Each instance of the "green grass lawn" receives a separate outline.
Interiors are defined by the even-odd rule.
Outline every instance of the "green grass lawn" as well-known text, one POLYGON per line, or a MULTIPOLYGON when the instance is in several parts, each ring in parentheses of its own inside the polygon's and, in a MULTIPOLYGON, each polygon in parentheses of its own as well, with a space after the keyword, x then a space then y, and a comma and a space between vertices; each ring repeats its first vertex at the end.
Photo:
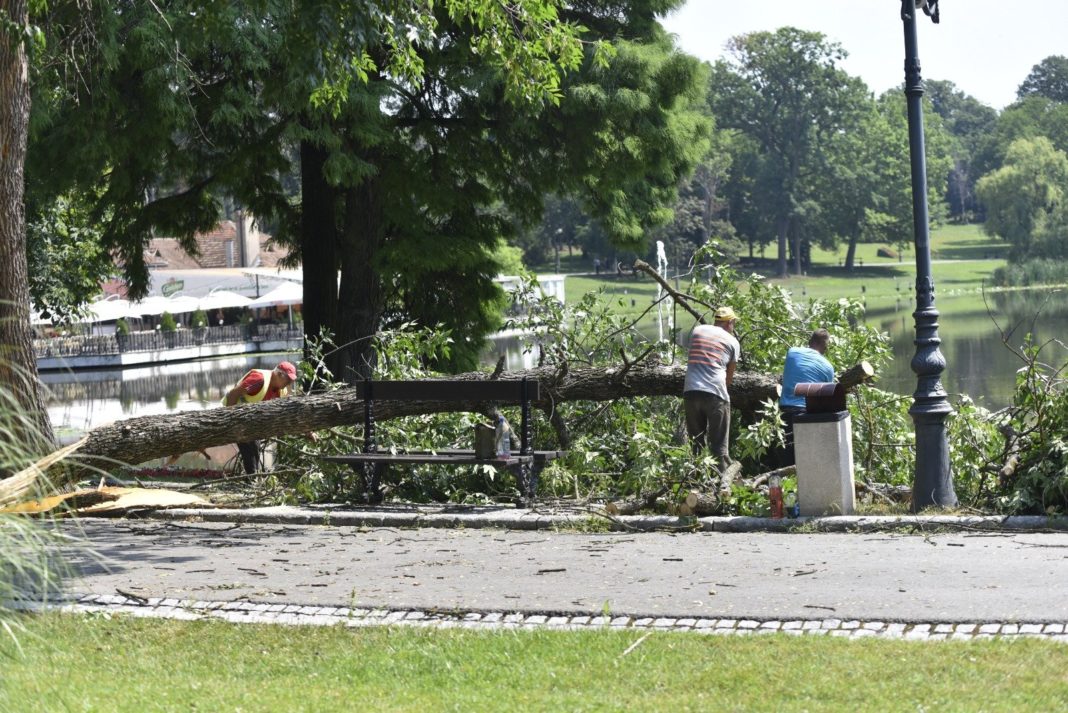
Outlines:
POLYGON ((928 643, 783 636, 725 637, 638 631, 477 631, 394 628, 357 629, 273 626, 56 615, 46 615, 29 622, 32 635, 21 635, 21 652, 5 639, 0 705, 2 711, 517 711, 714 711, 718 710, 939 711, 1063 711, 1068 703, 1068 646, 1034 639, 928 643))
MULTIPOLYGON (((879 245, 866 244, 858 246, 857 266, 849 273, 838 264, 845 253, 845 247, 836 252, 814 250, 812 267, 807 276, 793 276, 783 279, 768 276, 771 283, 780 285, 799 301, 850 298, 864 301, 870 311, 894 308, 897 303, 913 304, 914 298, 915 263, 911 249, 901 255, 901 260, 876 256, 879 245)), ((986 236, 978 225, 946 225, 932 232, 931 243, 934 262, 932 269, 937 296, 976 295, 976 309, 982 308, 981 295, 984 287, 989 288, 991 273, 1005 263, 1006 244, 986 236)), ((620 314, 636 318, 652 305, 656 294, 656 284, 648 276, 620 277, 610 273, 596 276, 587 273, 569 276, 565 284, 567 302, 572 305, 585 293, 602 289, 620 314)), ((654 313, 641 321, 643 329, 656 324, 654 313)))

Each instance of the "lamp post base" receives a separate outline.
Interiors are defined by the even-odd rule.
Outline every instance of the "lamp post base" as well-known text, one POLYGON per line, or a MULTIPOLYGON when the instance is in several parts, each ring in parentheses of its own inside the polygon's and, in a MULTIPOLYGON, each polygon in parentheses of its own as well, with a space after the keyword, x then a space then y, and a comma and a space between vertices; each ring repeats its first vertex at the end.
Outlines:
POLYGON ((958 506, 951 473, 945 420, 951 414, 950 410, 940 410, 935 413, 912 413, 915 426, 916 442, 916 458, 912 499, 912 512, 919 512, 930 507, 949 508, 958 506))

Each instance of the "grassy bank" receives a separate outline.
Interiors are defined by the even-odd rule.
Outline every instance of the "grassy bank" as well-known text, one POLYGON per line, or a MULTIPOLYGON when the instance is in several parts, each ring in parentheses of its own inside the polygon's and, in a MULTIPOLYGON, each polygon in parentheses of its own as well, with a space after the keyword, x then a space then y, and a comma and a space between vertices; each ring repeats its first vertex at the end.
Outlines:
POLYGON ((1062 709, 1068 704, 1064 673, 1068 650, 1063 644, 1034 640, 924 643, 783 636, 731 637, 612 631, 570 632, 534 631, 485 632, 396 628, 355 629, 269 626, 49 615, 32 622, 35 638, 24 638, 21 653, 5 642, 6 658, 0 692, 0 709, 8 711, 133 711, 570 710, 989 710, 1042 711, 1062 709))
MULTIPOLYGON (((850 272, 840 265, 845 255, 845 248, 834 252, 815 250, 812 256, 812 267, 805 276, 792 276, 782 279, 771 276, 772 263, 765 263, 762 270, 772 284, 780 285, 799 301, 850 298, 865 302, 869 311, 893 310, 902 304, 911 305, 914 301, 915 262, 912 250, 904 251, 897 259, 877 256, 878 245, 866 244, 858 246, 856 267, 850 272)), ((949 225, 932 232, 931 242, 934 278, 938 297, 975 295, 975 308, 981 310, 983 289, 990 289, 990 277, 995 269, 1005 264, 1006 244, 984 235, 979 225, 949 225)), ((637 318, 654 303, 657 285, 645 275, 633 277, 602 273, 598 276, 586 273, 568 276, 565 295, 569 304, 573 304, 584 294, 601 289, 619 313, 637 318)), ((655 325, 655 314, 645 317, 643 324, 655 325)), ((573 265, 583 269, 576 257, 573 265)), ((680 315, 680 322, 685 321, 685 315, 680 315)))

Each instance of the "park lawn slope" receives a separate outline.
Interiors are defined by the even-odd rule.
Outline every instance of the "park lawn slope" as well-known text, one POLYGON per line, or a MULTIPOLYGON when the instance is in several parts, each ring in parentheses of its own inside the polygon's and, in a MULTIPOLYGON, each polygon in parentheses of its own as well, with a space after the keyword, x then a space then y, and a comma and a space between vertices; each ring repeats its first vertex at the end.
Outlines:
POLYGON ((929 642, 766 635, 745 637, 638 631, 475 631, 466 629, 295 627, 50 614, 28 619, 18 647, 6 638, 2 646, 6 661, 0 685, 0 710, 219 711, 628 710, 653 711, 762 710, 994 710, 1037 711, 1064 710, 1068 703, 1068 645, 1035 639, 929 642))

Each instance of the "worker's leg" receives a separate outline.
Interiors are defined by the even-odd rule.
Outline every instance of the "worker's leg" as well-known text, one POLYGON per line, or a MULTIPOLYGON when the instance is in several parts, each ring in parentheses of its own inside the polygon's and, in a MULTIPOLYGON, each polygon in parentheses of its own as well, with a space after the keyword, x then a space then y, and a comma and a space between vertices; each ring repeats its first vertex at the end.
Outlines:
POLYGON ((242 460, 246 474, 254 474, 260 470, 259 444, 255 441, 250 442, 240 443, 237 444, 242 460))
POLYGON ((709 450, 717 459, 721 474, 731 462, 729 455, 729 437, 731 408, 730 402, 710 394, 706 415, 707 421, 709 450))
POLYGON ((686 426, 692 450, 695 456, 700 455, 701 451, 707 447, 707 437, 708 429, 707 416, 705 410, 708 395, 702 392, 686 392, 683 397, 686 426))

